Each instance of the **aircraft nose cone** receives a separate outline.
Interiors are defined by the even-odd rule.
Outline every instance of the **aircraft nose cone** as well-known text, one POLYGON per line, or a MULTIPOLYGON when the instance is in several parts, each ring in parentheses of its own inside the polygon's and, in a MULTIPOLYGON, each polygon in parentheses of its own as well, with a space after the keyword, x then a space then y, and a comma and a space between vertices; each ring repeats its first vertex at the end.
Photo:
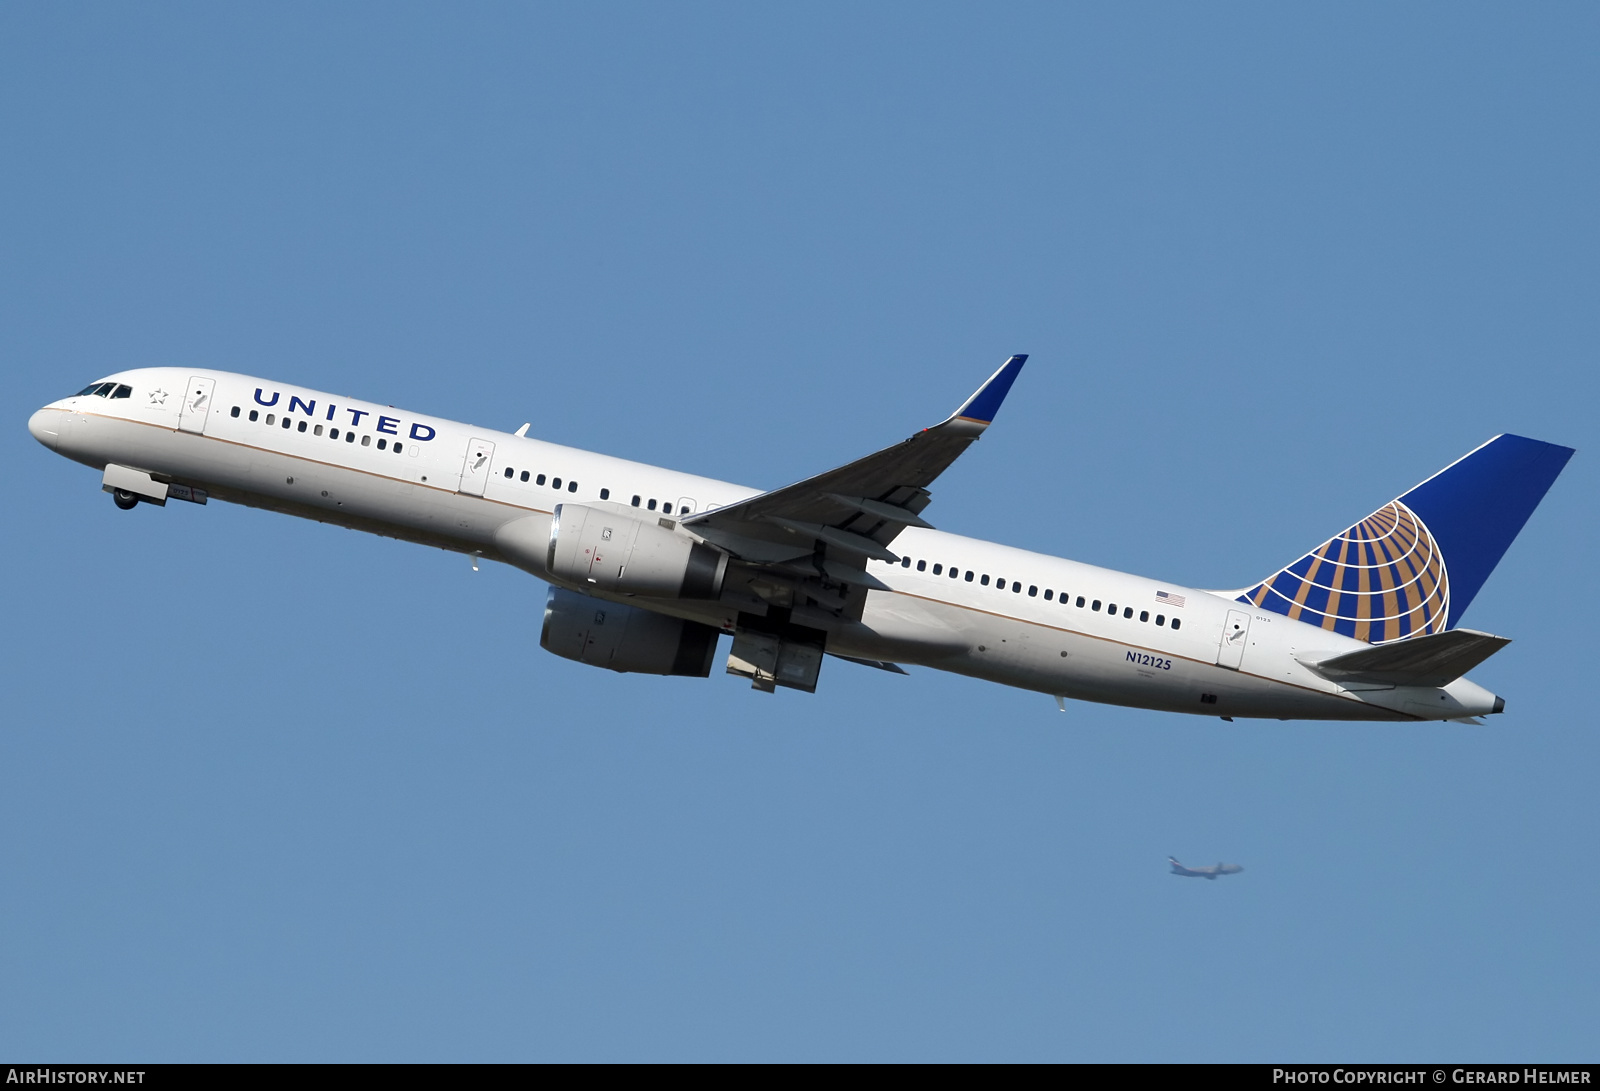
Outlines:
POLYGON ((29 432, 39 442, 52 449, 56 447, 58 421, 61 415, 59 411, 42 409, 35 412, 30 418, 28 425, 29 432))

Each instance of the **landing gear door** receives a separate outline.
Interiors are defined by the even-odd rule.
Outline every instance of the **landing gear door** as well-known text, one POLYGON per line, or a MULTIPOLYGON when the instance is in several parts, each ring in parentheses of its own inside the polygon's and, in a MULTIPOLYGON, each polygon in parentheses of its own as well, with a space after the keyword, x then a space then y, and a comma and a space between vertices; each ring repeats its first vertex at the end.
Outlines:
POLYGON ((183 431, 198 434, 203 434, 212 404, 215 383, 213 379, 202 376, 190 376, 180 408, 179 429, 183 431))
POLYGON ((1236 610, 1228 610, 1218 647, 1217 665, 1239 671, 1248 640, 1250 617, 1248 612, 1236 610))
POLYGON ((483 497, 491 468, 495 446, 493 442, 472 438, 469 442, 461 474, 459 489, 459 493, 483 497))

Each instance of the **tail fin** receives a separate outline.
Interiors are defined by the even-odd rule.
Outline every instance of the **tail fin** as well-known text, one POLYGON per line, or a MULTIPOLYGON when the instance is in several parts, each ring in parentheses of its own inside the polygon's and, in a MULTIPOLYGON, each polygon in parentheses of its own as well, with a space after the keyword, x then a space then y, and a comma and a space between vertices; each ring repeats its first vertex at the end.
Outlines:
POLYGON ((1505 433, 1494 438, 1292 564, 1237 597, 1242 601, 1373 644, 1442 631, 1454 627, 1573 453, 1573 449, 1505 433))

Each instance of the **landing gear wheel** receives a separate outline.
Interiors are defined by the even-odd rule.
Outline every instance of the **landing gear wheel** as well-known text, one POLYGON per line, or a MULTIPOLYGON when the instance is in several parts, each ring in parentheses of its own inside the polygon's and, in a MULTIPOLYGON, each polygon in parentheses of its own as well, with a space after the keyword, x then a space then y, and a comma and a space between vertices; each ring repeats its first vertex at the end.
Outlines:
POLYGON ((131 510, 136 507, 139 501, 138 495, 129 491, 121 489, 115 489, 112 494, 114 502, 119 509, 126 510, 131 510))

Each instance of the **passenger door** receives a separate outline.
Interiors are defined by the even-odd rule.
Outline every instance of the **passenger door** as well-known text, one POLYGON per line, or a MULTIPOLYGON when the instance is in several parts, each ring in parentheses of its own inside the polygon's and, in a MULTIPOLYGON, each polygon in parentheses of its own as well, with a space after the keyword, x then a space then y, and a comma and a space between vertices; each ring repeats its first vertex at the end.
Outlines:
POLYGON ((180 407, 179 430, 197 434, 203 434, 212 402, 215 383, 213 379, 202 376, 191 376, 180 407))
POLYGON ((459 492, 466 495, 483 496, 492 465, 495 446, 493 442, 472 438, 468 444, 460 479, 459 492))
POLYGON ((1218 647, 1217 665, 1236 670, 1240 669, 1248 638, 1250 616, 1248 612, 1237 610, 1228 610, 1218 647))

